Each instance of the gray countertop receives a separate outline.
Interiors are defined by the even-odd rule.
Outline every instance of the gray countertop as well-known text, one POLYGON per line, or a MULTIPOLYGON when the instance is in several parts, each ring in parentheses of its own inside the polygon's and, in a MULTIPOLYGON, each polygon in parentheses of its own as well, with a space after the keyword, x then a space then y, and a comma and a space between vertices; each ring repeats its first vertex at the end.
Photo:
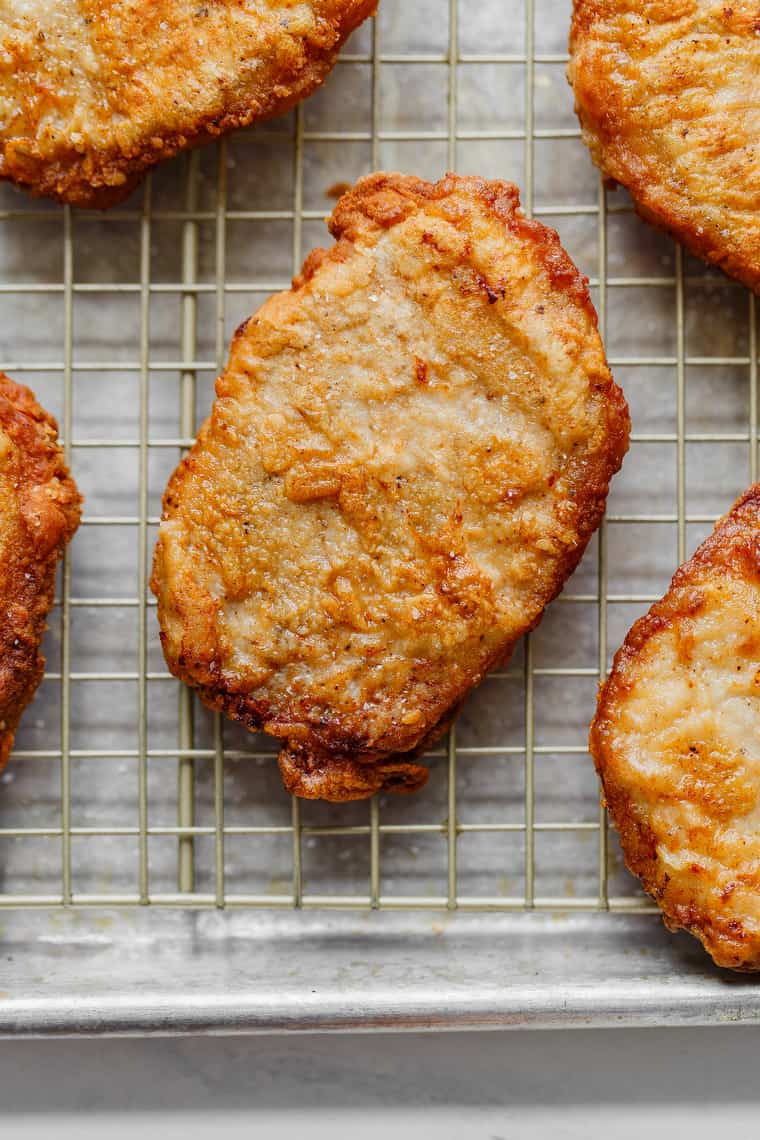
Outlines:
POLYGON ((726 1130, 749 1127, 757 1121, 760 1098, 757 1070, 760 1029, 753 1026, 712 1029, 565 1031, 420 1035, 324 1036, 0 1042, 0 1131, 9 1137, 55 1135, 57 1140, 87 1140, 91 1136, 161 1136, 161 1140, 253 1136, 359 1137, 368 1140, 387 1136, 467 1140, 613 1137, 617 1140, 670 1135, 674 1127, 694 1140, 714 1131, 716 1118, 726 1130))

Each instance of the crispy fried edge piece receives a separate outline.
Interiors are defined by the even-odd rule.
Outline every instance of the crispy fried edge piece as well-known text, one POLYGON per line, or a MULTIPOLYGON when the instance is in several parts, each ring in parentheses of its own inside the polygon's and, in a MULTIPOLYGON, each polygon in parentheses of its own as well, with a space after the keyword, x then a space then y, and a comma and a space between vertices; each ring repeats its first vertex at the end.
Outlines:
POLYGON ((616 704, 623 702, 636 679, 638 656, 651 638, 668 629, 693 612, 694 592, 688 592, 695 575, 704 569, 726 566, 744 576, 760 577, 760 538, 757 527, 760 516, 760 482, 750 487, 717 523, 713 532, 689 560, 679 567, 665 596, 634 624, 614 658, 611 674, 599 689, 596 715, 590 729, 589 746, 603 788, 602 800, 619 835, 626 865, 661 908, 666 926, 673 932, 684 928, 699 939, 717 965, 743 971, 760 970, 760 934, 752 935, 735 922, 697 908, 685 891, 677 891, 658 861, 656 835, 636 811, 626 784, 616 778, 615 754, 609 741, 610 727, 616 720, 616 704))
POLYGON ((626 136, 617 128, 617 119, 611 108, 609 91, 578 62, 595 21, 602 11, 597 0, 575 0, 569 42, 570 59, 566 74, 575 94, 575 107, 585 141, 595 164, 607 180, 623 186, 631 193, 637 213, 643 220, 675 237, 694 255, 717 267, 760 294, 760 266, 746 256, 744 244, 737 238, 728 243, 715 239, 716 227, 705 224, 705 219, 672 190, 664 178, 653 177, 650 166, 627 142, 626 136))
POLYGON ((336 803, 368 798, 381 791, 396 794, 411 794, 421 789, 427 782, 430 770, 426 765, 414 763, 445 734, 453 722, 460 706, 457 702, 413 750, 374 761, 358 761, 351 757, 334 754, 320 756, 308 750, 286 745, 278 755, 278 764, 285 788, 291 794, 306 799, 320 799, 336 803))
POLYGON ((259 121, 283 115, 314 92, 328 76, 344 43, 353 32, 376 11, 378 0, 343 0, 343 10, 336 18, 336 40, 329 49, 314 52, 291 88, 273 82, 267 98, 260 98, 254 106, 240 97, 233 99, 222 115, 203 115, 185 125, 185 129, 162 136, 160 149, 155 144, 155 132, 142 148, 130 154, 116 153, 103 149, 88 150, 83 154, 71 147, 65 159, 54 161, 29 153, 28 147, 24 148, 22 161, 12 152, 9 172, 0 173, 0 180, 10 181, 36 196, 48 196, 60 202, 84 208, 107 209, 119 204, 131 195, 151 168, 183 151, 204 145, 225 134, 259 121))
POLYGON ((26 498, 27 518, 34 523, 34 532, 29 531, 27 543, 0 566, 0 612, 2 619, 0 630, 0 770, 7 762, 21 715, 32 699, 43 675, 45 663, 40 646, 53 600, 57 563, 80 521, 81 497, 64 461, 63 453, 57 441, 58 428, 55 419, 41 408, 32 392, 0 373, 0 429, 11 438, 21 456, 21 485, 18 492, 26 498))
MULTIPOLYGON (((336 242, 330 249, 313 249, 292 285, 295 292, 306 288, 325 262, 347 260, 357 239, 376 228, 387 229, 401 223, 418 208, 460 193, 473 198, 510 231, 532 246, 539 268, 546 271, 552 288, 564 293, 585 310, 594 329, 598 328, 597 315, 590 298, 587 281, 564 250, 555 231, 523 215, 519 209, 519 191, 514 184, 452 174, 433 184, 412 176, 380 172, 363 178, 338 202, 327 224, 336 242)), ((450 709, 423 739, 409 748, 405 739, 384 739, 382 749, 368 753, 361 740, 336 739, 333 730, 312 726, 313 743, 303 746, 285 745, 278 760, 287 790, 300 797, 338 802, 368 797, 381 790, 402 793, 418 790, 427 779, 428 768, 412 762, 444 733, 454 718, 457 706, 481 678, 474 678, 465 688, 451 694, 450 709)), ((578 543, 557 566, 557 578, 544 605, 556 597, 577 565, 604 512, 610 479, 619 469, 628 446, 630 421, 625 397, 610 375, 606 399, 608 424, 607 447, 588 464, 575 501, 578 508, 578 543)), ((227 693, 214 676, 204 685, 179 663, 166 660, 172 673, 196 689, 205 704, 256 731, 266 731, 275 736, 273 711, 251 698, 227 693)), ((179 492, 185 468, 192 462, 192 451, 173 473, 164 495, 164 513, 179 492)), ((509 658, 515 645, 504 646, 482 673, 509 658)), ((162 614, 160 582, 155 563, 151 587, 159 599, 159 622, 162 614)), ((235 336, 243 336, 248 322, 242 323, 235 336)))

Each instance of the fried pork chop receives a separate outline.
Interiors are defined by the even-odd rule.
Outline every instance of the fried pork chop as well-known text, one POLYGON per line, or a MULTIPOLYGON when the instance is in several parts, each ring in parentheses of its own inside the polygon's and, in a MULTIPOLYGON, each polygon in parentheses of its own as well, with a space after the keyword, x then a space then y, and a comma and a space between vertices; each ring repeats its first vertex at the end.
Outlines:
POLYGON ((757 0, 735 0, 731 4, 706 0, 575 0, 570 46, 569 75, 585 140, 602 172, 630 190, 641 216, 675 234, 690 250, 756 290, 760 289, 760 6, 757 0))
POLYGON ((38 193, 81 206, 107 207, 126 197, 150 167, 186 148, 265 117, 281 114, 315 90, 329 73, 346 38, 374 11, 377 0, 81 0, 0 0, 0 176, 38 193))
POLYGON ((426 781, 427 769, 414 758, 445 729, 455 706, 537 621, 577 563, 603 512, 609 482, 628 446, 628 408, 607 367, 587 286, 551 230, 522 216, 515 186, 450 175, 436 185, 400 175, 377 174, 362 180, 340 200, 329 223, 336 245, 311 253, 291 291, 273 297, 236 333, 212 414, 167 487, 152 580, 167 663, 211 707, 285 742, 279 763, 287 788, 297 795, 338 801, 365 797, 381 789, 410 792, 426 781))
POLYGON ((53 599, 57 563, 79 523, 81 500, 57 442, 57 427, 53 418, 41 409, 30 390, 14 383, 0 372, 0 769, 6 764, 21 714, 32 698, 41 679, 45 664, 40 645, 53 599))
POLYGON ((698 937, 718 965, 745 970, 760 970, 760 598, 760 487, 758 483, 744 494, 690 561, 679 569, 666 596, 634 625, 615 659, 612 673, 600 692, 597 715, 591 730, 591 745, 610 815, 619 833, 628 866, 660 906, 670 929, 685 928, 698 937))

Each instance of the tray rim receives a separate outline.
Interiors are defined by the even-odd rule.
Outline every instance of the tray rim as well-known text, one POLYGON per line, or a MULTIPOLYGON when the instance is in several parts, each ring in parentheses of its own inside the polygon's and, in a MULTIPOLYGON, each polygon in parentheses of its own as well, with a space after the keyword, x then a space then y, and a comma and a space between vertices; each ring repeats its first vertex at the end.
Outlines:
POLYGON ((0 962, 0 1038, 31 1037, 229 1035, 736 1025, 760 1023, 760 978, 717 970, 693 938, 668 935, 656 916, 437 913, 433 914, 285 912, 251 915, 229 912, 113 913, 117 938, 95 913, 70 912, 61 933, 45 935, 24 915, 16 941, 4 939, 6 953, 0 962), (81 965, 76 976, 69 967, 78 945, 81 965), (173 983, 180 966, 185 970, 182 987, 173 983), (59 960, 67 982, 62 986, 56 972, 59 960), (197 984, 186 984, 190 969, 197 984))

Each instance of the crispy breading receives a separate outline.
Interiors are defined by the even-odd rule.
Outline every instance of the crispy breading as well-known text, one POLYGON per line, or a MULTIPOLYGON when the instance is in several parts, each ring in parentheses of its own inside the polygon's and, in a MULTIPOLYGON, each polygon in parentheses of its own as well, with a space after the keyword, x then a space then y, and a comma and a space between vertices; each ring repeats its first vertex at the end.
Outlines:
POLYGON ((641 215, 679 238, 690 250, 756 290, 760 290, 760 7, 757 0, 735 0, 730 4, 709 0, 575 0, 570 45, 569 75, 584 136, 594 160, 604 174, 629 189, 641 215))
POLYGON ((58 445, 56 421, 39 406, 32 392, 0 373, 0 769, 6 764, 20 716, 30 702, 43 675, 45 661, 39 649, 53 597, 57 562, 79 523, 81 500, 58 445))
POLYGON ((533 627, 575 566, 601 517, 610 481, 628 446, 629 412, 607 366, 587 285, 549 228, 523 217, 514 185, 450 175, 435 185, 397 174, 377 174, 362 180, 338 202, 329 224, 337 244, 311 253, 291 291, 271 298, 237 333, 211 416, 167 486, 153 575, 164 652, 171 671, 195 687, 206 704, 286 742, 279 761, 287 789, 301 796, 340 800, 420 787, 428 771, 413 759, 444 730, 458 701, 533 627))
POLYGON ((0 0, 0 176, 38 193, 81 206, 107 207, 126 197, 150 167, 184 149, 264 117, 282 114, 315 90, 329 73, 346 38, 375 10, 377 0, 193 0, 68 0, 64 4, 39 0, 0 0))
POLYGON ((602 687, 590 741, 610 815, 620 835, 627 865, 657 902, 670 929, 685 928, 698 937, 718 965, 744 970, 760 970, 760 613, 760 484, 754 485, 739 500, 689 562, 679 569, 666 596, 635 624, 616 656, 610 677, 602 687))

